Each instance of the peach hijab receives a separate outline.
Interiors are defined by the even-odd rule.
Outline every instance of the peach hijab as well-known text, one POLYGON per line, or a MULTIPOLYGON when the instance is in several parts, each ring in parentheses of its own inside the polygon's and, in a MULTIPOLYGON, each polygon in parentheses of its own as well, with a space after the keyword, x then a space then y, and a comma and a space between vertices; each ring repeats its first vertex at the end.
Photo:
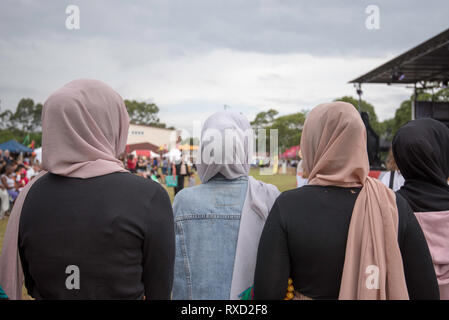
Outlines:
POLYGON ((307 116, 301 138, 301 146, 304 168, 309 174, 309 185, 329 185, 347 187, 361 186, 362 188, 355 203, 348 233, 344 265, 339 295, 339 299, 397 300, 404 300, 409 299, 403 268, 403 264, 398 242, 398 211, 394 192, 389 189, 379 181, 368 176, 369 170, 369 165, 366 142, 366 129, 360 116, 356 109, 350 104, 342 102, 334 102, 317 105, 307 116))
POLYGON ((45 170, 39 173, 20 193, 15 203, 10 216, 5 234, 0 261, 0 284, 10 299, 22 299, 23 272, 18 251, 18 242, 20 218, 23 205, 29 190, 37 180, 48 172, 64 176, 85 179, 115 172, 127 172, 117 157, 125 151, 129 125, 129 117, 123 100, 120 95, 102 81, 87 79, 73 80, 55 92, 48 98, 43 107, 42 118, 42 130, 43 166, 45 170))

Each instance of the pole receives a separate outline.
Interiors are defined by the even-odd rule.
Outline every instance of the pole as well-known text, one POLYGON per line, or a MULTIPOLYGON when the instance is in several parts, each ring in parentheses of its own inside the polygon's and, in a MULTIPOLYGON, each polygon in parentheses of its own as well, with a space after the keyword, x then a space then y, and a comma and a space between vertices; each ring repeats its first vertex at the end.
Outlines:
POLYGON ((361 88, 361 83, 358 83, 356 87, 356 91, 358 95, 359 98, 358 103, 358 110, 360 114, 361 112, 361 102, 362 104, 361 97, 363 92, 361 88))

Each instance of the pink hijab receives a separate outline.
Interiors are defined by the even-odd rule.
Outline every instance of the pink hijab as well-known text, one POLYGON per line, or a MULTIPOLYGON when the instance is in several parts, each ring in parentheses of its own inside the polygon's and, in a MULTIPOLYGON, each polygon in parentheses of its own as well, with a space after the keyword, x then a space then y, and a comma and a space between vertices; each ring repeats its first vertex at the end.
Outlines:
POLYGON ((350 224, 347 241, 345 259, 339 295, 339 299, 367 299, 372 300, 395 299, 409 299, 403 268, 403 264, 398 242, 398 211, 394 192, 387 188, 379 181, 368 176, 369 170, 369 165, 366 142, 366 129, 359 114, 351 104, 340 102, 333 102, 319 105, 308 114, 302 134, 301 143, 301 148, 303 156, 303 167, 309 174, 309 185, 328 185, 348 187, 362 186, 354 207, 350 224))
POLYGON ((18 249, 18 238, 20 217, 24 201, 29 190, 38 179, 48 172, 64 176, 84 179, 104 175, 115 172, 127 172, 117 157, 125 151, 129 124, 129 117, 123 100, 118 93, 101 81, 84 79, 70 82, 51 95, 44 104, 42 115, 42 130, 43 166, 46 171, 42 172, 23 189, 16 201, 10 216, 6 230, 0 262, 0 284, 10 299, 22 299, 23 274, 18 249))

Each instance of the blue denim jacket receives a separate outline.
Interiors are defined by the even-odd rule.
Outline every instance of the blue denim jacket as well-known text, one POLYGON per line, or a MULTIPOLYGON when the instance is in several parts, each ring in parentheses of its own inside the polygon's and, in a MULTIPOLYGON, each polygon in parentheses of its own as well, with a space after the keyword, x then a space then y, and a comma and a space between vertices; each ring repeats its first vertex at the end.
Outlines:
POLYGON ((248 186, 248 177, 243 177, 232 180, 227 180, 223 177, 215 177, 206 183, 201 185, 184 189, 176 195, 174 202, 174 211, 176 242, 176 252, 173 290, 172 295, 173 299, 191 299, 195 300, 208 299, 229 300, 241 214, 248 186))

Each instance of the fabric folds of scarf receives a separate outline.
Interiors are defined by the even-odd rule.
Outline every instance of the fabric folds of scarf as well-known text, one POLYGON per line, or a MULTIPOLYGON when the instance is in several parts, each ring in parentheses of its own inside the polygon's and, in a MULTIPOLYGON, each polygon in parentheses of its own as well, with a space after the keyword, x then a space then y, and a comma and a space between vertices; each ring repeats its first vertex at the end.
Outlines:
POLYGON ((449 243, 448 239, 449 231, 449 211, 440 211, 438 212, 414 212, 425 236, 431 254, 434 267, 437 278, 440 291, 440 300, 449 300, 449 243))
POLYGON ((0 284, 10 299, 22 299, 23 274, 18 249, 18 242, 20 217, 26 196, 33 184, 48 171, 52 173, 69 177, 84 178, 90 178, 116 172, 127 172, 117 157, 124 152, 126 144, 129 124, 129 117, 123 99, 111 88, 102 82, 95 80, 82 79, 70 82, 54 93, 45 102, 42 113, 42 127, 43 171, 28 184, 20 193, 12 210, 5 235, 0 262, 0 284))
POLYGON ((95 80, 84 79, 73 81, 65 85, 50 96, 45 103, 42 112, 42 154, 43 160, 42 164, 45 170, 55 174, 71 177, 84 178, 96 177, 114 172, 127 172, 118 158, 125 150, 127 140, 129 124, 129 117, 123 100, 119 94, 102 82, 95 80))
POLYGON ((359 114, 352 105, 342 102, 335 102, 318 105, 308 114, 304 127, 301 140, 301 148, 303 156, 303 166, 309 174, 309 185, 330 185, 346 187, 362 186, 354 206, 348 234, 343 272, 340 290, 339 299, 408 299, 408 295, 403 268, 402 260, 397 239, 398 231, 398 210, 396 204, 395 194, 379 181, 368 177, 369 169, 366 141, 366 129, 359 114))
POLYGON ((280 193, 274 185, 266 184, 249 176, 247 193, 243 207, 238 236, 232 280, 231 284, 230 299, 233 300, 241 299, 243 292, 254 285, 254 275, 256 266, 258 245, 268 215, 276 199, 280 193))
MULTIPOLYGON (((215 113, 206 120, 202 129, 199 159, 202 160, 197 164, 198 174, 204 184, 219 173, 229 180, 241 177, 248 176, 250 167, 253 142, 253 136, 251 126, 247 119, 239 113, 228 111, 215 113)), ((250 292, 254 282, 254 275, 259 241, 267 216, 279 193, 275 186, 261 182, 249 176, 247 191, 243 206, 238 236, 230 294, 230 299, 235 300, 251 295, 245 293, 250 292)))
POLYGON ((4 237, 3 246, 0 259, 0 283, 10 300, 18 300, 22 299, 22 287, 24 278, 19 254, 18 249, 18 243, 19 225, 22 208, 28 192, 34 183, 41 177, 47 173, 46 171, 42 171, 35 177, 34 177, 20 193, 16 200, 10 215, 4 237))

